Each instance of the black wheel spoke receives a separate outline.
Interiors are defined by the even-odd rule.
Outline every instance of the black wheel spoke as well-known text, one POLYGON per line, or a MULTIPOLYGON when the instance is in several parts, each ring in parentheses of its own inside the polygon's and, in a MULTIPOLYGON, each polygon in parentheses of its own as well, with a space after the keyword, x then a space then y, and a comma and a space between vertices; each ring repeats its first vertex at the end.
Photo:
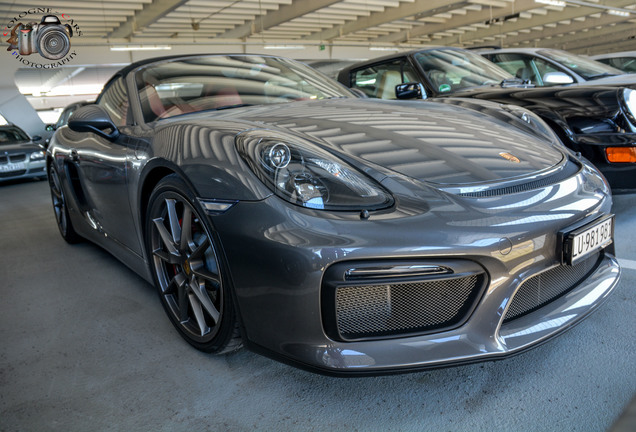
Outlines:
POLYGON ((190 305, 192 309, 199 331, 199 335, 203 336, 210 332, 210 328, 206 323, 201 303, 200 304, 198 297, 193 293, 189 294, 190 305))
POLYGON ((175 265, 180 264, 181 260, 179 255, 175 255, 167 252, 161 249, 156 249, 158 250, 153 251, 153 255, 157 257, 163 261, 168 264, 175 265))
POLYGON ((166 199, 165 202, 167 210, 169 224, 171 233, 172 241, 173 245, 178 245, 181 237, 181 226, 179 222, 179 218, 177 214, 176 205, 176 200, 172 199, 166 199))
POLYGON ((182 224, 181 228, 180 239, 180 250, 184 251, 191 248, 193 243, 192 236, 192 212, 189 207, 185 207, 183 214, 182 224))
POLYGON ((165 226, 162 218, 154 218, 153 222, 162 241, 169 253, 174 255, 179 256, 179 253, 176 248, 172 238, 165 226))
POLYGON ((196 246, 195 250, 194 248, 190 256, 192 260, 196 259, 200 259, 203 257, 207 250, 210 245, 209 239, 206 236, 200 245, 196 246))
POLYGON ((212 272, 208 270, 204 267, 202 263, 199 265, 196 261, 191 263, 192 269, 192 273, 199 279, 203 279, 211 284, 214 289, 220 288, 220 279, 219 275, 212 272))
POLYGON ((206 287, 204 283, 199 283, 195 280, 190 282, 190 288, 192 292, 196 297, 200 304, 210 317, 211 317, 215 324, 218 322, 220 316, 219 312, 212 302, 206 290, 206 287))

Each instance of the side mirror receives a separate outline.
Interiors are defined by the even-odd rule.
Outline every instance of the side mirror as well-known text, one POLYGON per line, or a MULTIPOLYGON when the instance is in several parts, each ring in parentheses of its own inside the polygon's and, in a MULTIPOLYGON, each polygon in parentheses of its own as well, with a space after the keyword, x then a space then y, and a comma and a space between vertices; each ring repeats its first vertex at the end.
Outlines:
POLYGON ((543 80, 544 84, 558 85, 569 84, 574 83, 574 79, 569 75, 563 72, 548 72, 543 76, 543 80))
POLYGON ((107 113, 98 105, 92 104, 81 107, 74 112, 69 119, 68 126, 72 130, 78 132, 92 132, 109 140, 113 141, 118 138, 119 132, 116 126, 112 121, 107 113))
POLYGON ((426 91, 424 87, 421 83, 417 82, 410 82, 397 85, 395 89, 396 98, 402 100, 413 99, 427 99, 426 91))
POLYGON ((33 142, 37 142, 42 140, 42 137, 38 135, 34 135, 36 136, 32 136, 31 138, 33 142))

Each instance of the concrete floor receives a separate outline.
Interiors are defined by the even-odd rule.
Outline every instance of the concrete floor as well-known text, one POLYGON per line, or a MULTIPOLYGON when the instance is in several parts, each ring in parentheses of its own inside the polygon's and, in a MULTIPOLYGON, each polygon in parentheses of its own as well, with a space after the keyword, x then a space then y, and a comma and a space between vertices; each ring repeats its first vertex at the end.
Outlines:
MULTIPOLYGON (((193 430, 232 431, 605 431, 611 428, 636 391, 636 194, 615 197, 617 251, 624 266, 623 278, 614 295, 597 312, 569 332, 533 350, 507 360, 404 375, 369 378, 341 379, 316 375, 289 367, 244 350, 230 356, 214 357, 197 352, 180 339, 165 315, 153 288, 104 251, 92 244, 68 245, 60 237, 55 224, 46 181, 0 184, 0 431, 170 431, 193 430)), ((635 430, 632 421, 623 430, 635 430)))

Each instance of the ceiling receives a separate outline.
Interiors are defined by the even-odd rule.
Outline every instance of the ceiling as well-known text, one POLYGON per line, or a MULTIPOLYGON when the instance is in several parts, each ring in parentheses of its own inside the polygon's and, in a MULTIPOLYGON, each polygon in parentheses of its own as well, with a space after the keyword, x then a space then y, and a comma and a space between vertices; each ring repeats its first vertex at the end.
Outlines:
MULTIPOLYGON (((230 44, 241 46, 248 52, 270 48, 292 49, 276 53, 308 60, 321 50, 319 58, 344 59, 333 47, 364 47, 365 51, 374 50, 381 56, 383 50, 410 49, 423 44, 471 47, 488 45, 505 47, 518 46, 562 48, 576 53, 589 54, 636 49, 636 0, 303 0, 86 0, 82 1, 60 0, 0 1, 0 15, 4 17, 4 27, 22 12, 34 8, 47 8, 81 26, 81 35, 76 34, 72 41, 73 47, 155 48, 161 46, 174 50, 199 45, 223 46, 230 44)), ((53 71, 18 71, 17 78, 18 87, 32 89, 43 83, 51 87, 97 78, 103 83, 113 70, 94 70, 88 64, 80 67, 59 68, 53 71)), ((100 64, 114 63, 104 55, 100 64)))

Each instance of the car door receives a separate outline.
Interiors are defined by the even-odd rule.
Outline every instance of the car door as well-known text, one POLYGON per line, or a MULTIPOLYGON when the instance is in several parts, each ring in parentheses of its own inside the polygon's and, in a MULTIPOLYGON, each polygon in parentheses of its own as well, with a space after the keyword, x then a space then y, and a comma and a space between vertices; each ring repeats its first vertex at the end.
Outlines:
POLYGON ((115 140, 110 140, 93 133, 85 133, 84 139, 76 141, 70 157, 76 166, 87 207, 85 215, 92 226, 115 241, 138 254, 141 254, 141 248, 134 227, 134 222, 129 200, 128 175, 134 156, 134 149, 128 144, 132 141, 128 133, 132 128, 125 126, 129 115, 129 105, 122 78, 111 83, 104 91, 98 103, 109 115, 114 124, 120 129, 120 136, 115 140))

